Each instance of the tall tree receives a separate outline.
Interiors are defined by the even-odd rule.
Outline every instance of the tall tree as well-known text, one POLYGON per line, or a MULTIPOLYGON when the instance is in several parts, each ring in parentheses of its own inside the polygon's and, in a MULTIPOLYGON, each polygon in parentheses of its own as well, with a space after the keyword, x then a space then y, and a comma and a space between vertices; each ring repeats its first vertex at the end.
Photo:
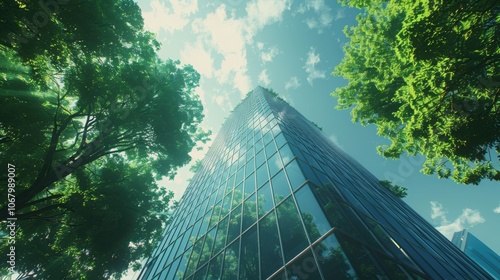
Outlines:
MULTIPOLYGON (((17 173, 15 192, 17 225, 16 244, 18 261, 16 267, 21 274, 32 278, 77 279, 99 279, 113 276, 118 277, 133 263, 151 252, 153 240, 168 220, 169 203, 172 195, 156 185, 153 180, 164 176, 173 177, 178 168, 190 161, 189 153, 198 141, 206 141, 209 134, 198 127, 203 118, 201 102, 192 90, 198 86, 199 75, 190 65, 182 66, 179 61, 160 61, 155 52, 159 45, 152 34, 142 30, 143 20, 138 6, 131 0, 99 1, 9 1, 0 3, 0 41, 0 160, 1 166, 14 165, 17 173)), ((5 221, 8 216, 7 201, 0 200, 0 220, 5 221)), ((7 185, 7 177, 2 177, 2 191, 7 185)), ((4 238, 0 245, 3 251, 8 245, 4 238)))
POLYGON ((358 25, 344 30, 350 41, 345 47, 345 58, 335 69, 334 74, 348 79, 348 85, 332 92, 338 99, 340 109, 352 108, 353 121, 368 124, 375 124, 378 128, 378 134, 391 140, 391 145, 379 147, 377 151, 386 157, 397 158, 405 152, 411 155, 422 154, 426 157, 422 171, 426 174, 436 174, 440 177, 449 178, 464 184, 477 184, 483 179, 500 180, 499 162, 500 144, 500 117, 498 96, 500 92, 500 51, 497 46, 500 42, 500 3, 492 0, 478 0, 470 2, 421 0, 417 1, 387 1, 340 1, 363 9, 357 18, 358 25))

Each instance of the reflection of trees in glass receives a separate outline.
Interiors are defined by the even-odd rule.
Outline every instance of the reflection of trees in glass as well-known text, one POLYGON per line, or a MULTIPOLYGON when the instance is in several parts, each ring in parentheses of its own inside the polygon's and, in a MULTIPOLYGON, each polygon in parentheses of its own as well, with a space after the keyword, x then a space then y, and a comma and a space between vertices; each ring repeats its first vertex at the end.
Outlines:
POLYGON ((337 279, 341 280, 345 279, 348 280, 352 279, 356 279, 355 274, 346 256, 337 240, 333 234, 326 238, 320 243, 314 247, 314 251, 318 259, 319 264, 322 270, 324 276, 328 279, 337 279))
POLYGON ((276 212, 272 211, 260 221, 259 226, 260 245, 261 267, 262 278, 268 277, 283 265, 282 259, 280 242, 278 236, 275 213, 276 212))
POLYGON ((285 256, 285 262, 290 260, 305 248, 308 244, 305 233, 292 197, 290 197, 277 207, 277 211, 279 226, 281 237, 283 244, 283 249, 285 256))

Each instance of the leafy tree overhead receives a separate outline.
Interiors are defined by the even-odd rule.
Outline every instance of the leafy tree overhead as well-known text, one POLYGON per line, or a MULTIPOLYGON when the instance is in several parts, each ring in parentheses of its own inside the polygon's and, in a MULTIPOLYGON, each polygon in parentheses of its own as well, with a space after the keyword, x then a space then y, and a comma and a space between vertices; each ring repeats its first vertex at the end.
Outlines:
POLYGON ((500 2, 491 0, 459 1, 433 1, 429 0, 409 1, 345 1, 340 2, 363 9, 357 18, 359 25, 344 30, 350 41, 345 47, 345 58, 335 69, 334 74, 348 79, 348 85, 335 90, 333 96, 337 97, 340 109, 352 108, 353 121, 366 125, 375 124, 378 128, 378 134, 391 140, 391 145, 379 147, 378 151, 385 157, 397 158, 405 152, 411 155, 422 154, 426 157, 422 171, 426 174, 435 174, 443 178, 450 178, 463 184, 477 184, 483 179, 500 180, 499 162, 500 144, 500 114, 499 110, 500 74, 500 2))
MULTIPOLYGON (((134 268, 139 269, 137 261, 148 254, 166 222, 172 195, 156 185, 155 180, 164 176, 173 177, 177 169, 190 161, 189 152, 200 141, 206 141, 209 134, 198 127, 203 117, 201 102, 192 90, 198 86, 199 74, 189 65, 183 66, 177 61, 161 61, 155 53, 159 45, 151 34, 142 30, 143 22, 139 8, 132 0, 110 1, 13 1, 0 3, 0 43, 0 161, 2 166, 15 165, 17 177, 15 190, 17 226, 16 243, 18 263, 15 268, 21 275, 42 279, 99 279, 119 276, 133 263, 134 268)), ((8 216, 7 200, 0 200, 0 218, 4 222, 8 216)), ((1 177, 2 188, 6 194, 7 177, 1 177)), ((3 251, 8 245, 4 238, 0 245, 3 251)), ((5 265, 0 272, 4 275, 8 269, 5 265)))

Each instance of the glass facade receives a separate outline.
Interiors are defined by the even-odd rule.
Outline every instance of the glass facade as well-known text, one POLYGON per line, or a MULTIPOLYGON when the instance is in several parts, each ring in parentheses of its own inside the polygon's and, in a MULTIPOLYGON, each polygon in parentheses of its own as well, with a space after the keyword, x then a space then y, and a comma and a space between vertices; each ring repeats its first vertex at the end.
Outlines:
POLYGON ((326 136, 292 107, 265 89, 257 86, 237 108, 226 121, 186 191, 163 238, 144 267, 139 279, 321 279, 492 279, 484 271, 402 201, 381 185, 376 178, 340 149, 336 148, 326 136))
POLYGON ((500 279, 500 256, 497 254, 481 241, 465 229, 455 233, 452 238, 452 243, 456 245, 461 250, 495 278, 496 279, 500 279))

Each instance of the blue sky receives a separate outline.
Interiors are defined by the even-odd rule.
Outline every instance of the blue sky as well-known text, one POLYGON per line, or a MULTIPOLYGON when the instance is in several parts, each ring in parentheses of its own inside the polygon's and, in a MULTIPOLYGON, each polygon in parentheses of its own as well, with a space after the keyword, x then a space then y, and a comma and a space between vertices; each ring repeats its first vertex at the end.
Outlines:
MULTIPOLYGON (((467 186, 459 185, 450 180, 442 180, 419 173, 421 158, 384 159, 376 153, 376 146, 389 142, 377 136, 375 127, 352 124, 349 111, 336 111, 336 101, 330 94, 335 88, 345 85, 345 80, 330 74, 343 57, 343 47, 347 40, 342 31, 346 25, 356 25, 355 17, 359 10, 340 6, 336 1, 314 0, 305 1, 279 0, 230 0, 208 1, 184 0, 140 0, 140 4, 147 29, 155 33, 162 46, 159 54, 163 58, 179 59, 183 64, 191 64, 201 75, 200 87, 196 90, 203 102, 205 113, 204 128, 213 130, 215 137, 225 119, 246 93, 259 85, 273 89, 307 118, 319 125, 330 139, 352 156, 380 179, 386 179, 408 188, 408 197, 404 199, 408 204, 450 239, 452 232, 467 228, 500 255, 500 243, 497 236, 500 231, 500 187, 498 183, 485 182, 478 186, 467 186)), ((174 181, 162 181, 164 185, 176 192, 176 199, 180 198, 192 174, 184 167, 174 181)), ((210 143, 203 150, 191 153, 194 159, 202 158, 210 143)))

